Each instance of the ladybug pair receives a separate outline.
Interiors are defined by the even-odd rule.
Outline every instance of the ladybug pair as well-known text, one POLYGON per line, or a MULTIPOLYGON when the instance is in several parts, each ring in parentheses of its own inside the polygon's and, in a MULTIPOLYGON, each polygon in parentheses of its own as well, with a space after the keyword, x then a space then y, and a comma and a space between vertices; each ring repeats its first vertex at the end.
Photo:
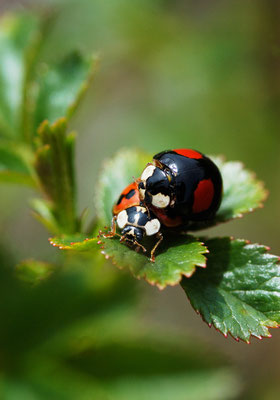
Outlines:
POLYGON ((163 239, 162 229, 169 230, 173 229, 186 230, 189 222, 207 220, 213 218, 220 205, 222 196, 222 178, 217 166, 207 157, 200 152, 190 149, 176 149, 162 152, 154 156, 152 162, 147 165, 140 177, 124 189, 113 209, 112 229, 105 237, 111 237, 119 235, 120 241, 146 252, 146 247, 141 243, 145 236, 154 236, 158 239, 151 251, 150 260, 155 261, 155 251, 163 239), (120 236, 116 231, 118 227, 121 231, 120 236))

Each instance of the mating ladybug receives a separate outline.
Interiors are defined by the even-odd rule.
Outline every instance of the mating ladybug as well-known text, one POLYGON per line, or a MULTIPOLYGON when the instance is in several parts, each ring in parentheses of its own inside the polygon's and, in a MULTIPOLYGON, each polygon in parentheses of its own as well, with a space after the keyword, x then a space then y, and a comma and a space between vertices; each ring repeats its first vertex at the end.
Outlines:
POLYGON ((112 230, 105 237, 120 236, 120 241, 125 241, 128 245, 135 246, 137 251, 141 248, 146 253, 146 248, 140 243, 145 236, 151 236, 155 235, 158 240, 152 249, 150 260, 154 261, 155 250, 163 239, 161 231, 161 226, 167 230, 173 228, 187 229, 189 221, 201 221, 213 218, 220 205, 222 196, 222 180, 221 175, 217 167, 208 157, 197 151, 189 149, 178 149, 161 152, 154 156, 152 163, 147 164, 140 178, 125 188, 113 208, 112 230), (117 234, 117 227, 121 230, 121 234, 117 234))
POLYGON ((187 226, 188 221, 201 221, 213 218, 220 205, 222 196, 222 179, 218 168, 208 157, 197 151, 190 149, 175 149, 156 154, 153 158, 153 162, 147 165, 142 174, 138 184, 140 199, 158 218, 165 227, 177 227, 183 225, 187 226))
POLYGON ((109 237, 113 237, 116 235, 120 236, 120 242, 124 241, 129 245, 136 247, 137 251, 141 248, 146 253, 146 248, 140 243, 144 238, 146 236, 151 236, 155 235, 158 240, 151 251, 150 261, 154 261, 154 254, 156 249, 162 240, 163 239, 162 234, 160 231, 161 226, 160 222, 148 208, 140 202, 138 186, 137 182, 133 182, 124 189, 117 202, 113 207, 113 215, 111 231, 104 236, 109 237), (117 227, 121 230, 121 234, 117 234, 117 227))

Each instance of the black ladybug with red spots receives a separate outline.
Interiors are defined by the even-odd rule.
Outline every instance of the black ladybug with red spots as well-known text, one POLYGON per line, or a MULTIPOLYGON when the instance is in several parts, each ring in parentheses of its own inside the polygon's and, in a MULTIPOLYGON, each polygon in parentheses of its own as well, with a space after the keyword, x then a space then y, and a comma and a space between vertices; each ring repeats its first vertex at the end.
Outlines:
POLYGON ((190 149, 176 149, 162 152, 155 155, 152 162, 148 164, 142 173, 138 185, 140 200, 148 207, 152 210, 164 226, 169 227, 174 227, 185 225, 190 221, 201 221, 213 218, 220 205, 222 196, 222 179, 218 168, 214 162, 200 152, 190 149))

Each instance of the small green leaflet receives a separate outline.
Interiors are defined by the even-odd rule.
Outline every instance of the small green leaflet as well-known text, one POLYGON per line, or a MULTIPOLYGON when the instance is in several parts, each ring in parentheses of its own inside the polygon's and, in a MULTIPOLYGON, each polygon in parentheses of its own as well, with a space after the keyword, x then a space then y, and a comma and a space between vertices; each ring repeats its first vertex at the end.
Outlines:
POLYGON ((236 340, 241 339, 249 343, 251 335, 259 338, 271 336, 268 327, 277 327, 280 323, 280 274, 279 257, 267 253, 267 247, 256 244, 251 244, 244 240, 233 240, 229 238, 209 239, 205 242, 209 250, 206 270, 200 270, 190 279, 184 279, 181 284, 194 308, 208 324, 213 326, 226 336, 230 333, 236 340))

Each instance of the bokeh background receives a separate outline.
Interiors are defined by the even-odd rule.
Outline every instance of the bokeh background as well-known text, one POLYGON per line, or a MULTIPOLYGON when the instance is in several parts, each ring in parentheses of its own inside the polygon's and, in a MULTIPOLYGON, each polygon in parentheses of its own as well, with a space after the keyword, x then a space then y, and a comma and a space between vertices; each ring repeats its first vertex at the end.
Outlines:
MULTIPOLYGON (((212 0, 137 0, 21 1, 1 0, 0 13, 15 9, 31 9, 42 12, 49 7, 56 9, 57 17, 44 50, 46 58, 52 59, 77 48, 100 55, 99 69, 93 84, 71 125, 78 133, 78 149, 76 162, 78 174, 79 208, 89 207, 94 215, 94 192, 97 175, 103 160, 122 147, 138 147, 153 153, 169 148, 191 147, 208 154, 222 154, 229 160, 240 160, 265 182, 270 194, 264 208, 241 219, 208 231, 208 235, 230 235, 269 245, 273 253, 280 254, 280 207, 280 159, 279 155, 280 95, 280 3, 276 0, 212 0)), ((192 310, 180 288, 168 288, 163 293, 140 282, 143 297, 139 312, 146 325, 156 321, 163 329, 176 328, 181 333, 201 339, 226 355, 241 373, 244 386, 243 399, 279 399, 280 379, 280 331, 274 329, 272 339, 252 340, 252 344, 237 343, 231 338, 225 339, 213 329, 209 329, 192 310)), ((28 205, 31 190, 16 186, 1 186, 0 233, 6 245, 14 254, 17 261, 31 256, 51 261, 57 256, 47 242, 48 234, 31 216, 28 205)))

